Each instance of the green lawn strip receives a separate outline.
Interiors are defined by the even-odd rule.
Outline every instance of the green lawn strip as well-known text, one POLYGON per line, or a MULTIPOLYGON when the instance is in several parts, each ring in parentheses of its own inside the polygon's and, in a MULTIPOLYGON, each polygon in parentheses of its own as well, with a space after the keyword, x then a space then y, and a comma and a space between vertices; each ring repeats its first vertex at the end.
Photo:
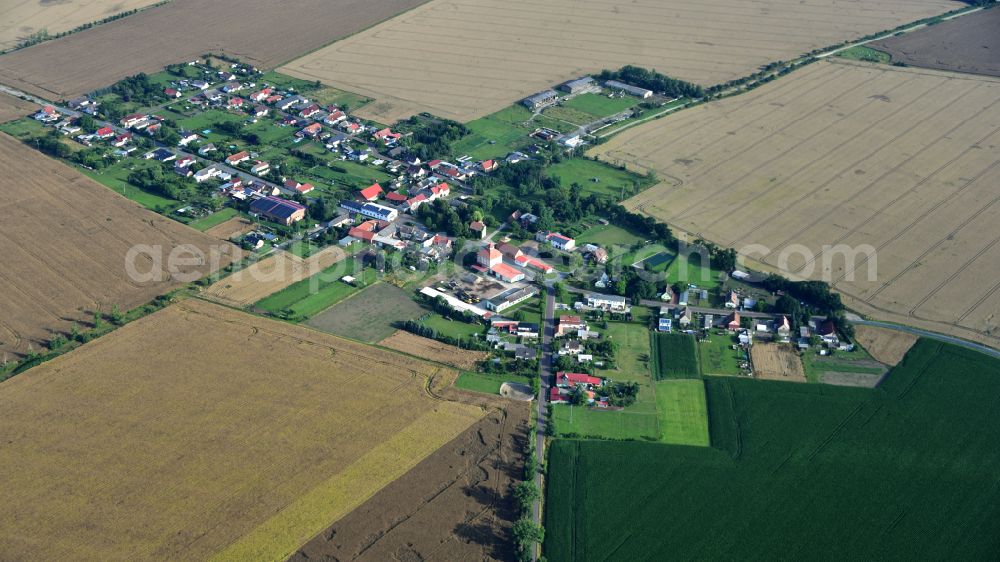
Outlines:
POLYGON ((667 269, 667 282, 671 284, 677 282, 696 285, 700 288, 712 288, 721 284, 720 272, 716 271, 707 263, 708 259, 706 255, 704 266, 699 263, 701 257, 697 254, 688 254, 681 251, 667 269))
POLYGON ((43 123, 27 117, 7 122, 0 125, 0 131, 21 140, 32 138, 44 135, 47 131, 43 123))
POLYGON ((698 378, 701 373, 699 366, 698 352, 694 336, 688 334, 674 333, 655 333, 651 333, 652 351, 656 358, 654 376, 657 380, 680 378, 698 378))
POLYGON ((455 386, 467 390, 489 394, 499 394, 501 386, 504 382, 510 382, 522 384, 530 386, 532 381, 529 378, 517 375, 509 375, 489 374, 466 372, 462 372, 456 380, 455 386))
POLYGON ((674 380, 660 381, 656 383, 656 399, 660 420, 660 440, 666 443, 682 445, 709 446, 708 415, 704 381, 699 380, 674 380))
POLYGON ((536 126, 528 122, 531 118, 531 112, 519 105, 512 105, 497 112, 467 123, 466 127, 470 130, 470 134, 454 142, 451 146, 452 154, 456 156, 468 155, 476 159, 498 158, 529 143, 531 139, 528 136, 536 126))
POLYGON ((578 157, 564 160, 549 167, 547 171, 550 177, 559 178, 563 186, 569 186, 575 183, 580 185, 584 194, 595 194, 612 196, 617 199, 623 196, 628 197, 649 183, 646 178, 626 170, 622 170, 605 163, 585 158, 578 157))
POLYGON ((254 307, 273 313, 277 313, 288 309, 297 316, 308 318, 328 308, 376 280, 377 274, 373 269, 367 268, 359 270, 354 258, 347 258, 318 273, 314 276, 297 282, 255 303, 254 307), (339 279, 346 275, 351 275, 358 279, 354 285, 347 284, 339 279))
POLYGON ((745 360, 745 353, 739 349, 732 349, 736 339, 729 333, 719 334, 715 331, 710 331, 708 338, 697 342, 697 346, 701 372, 706 375, 737 375, 741 374, 740 364, 741 360, 745 360))
POLYGON ((235 208, 227 207, 205 217, 200 218, 189 223, 189 226, 200 231, 205 231, 230 219, 239 215, 239 211, 235 208))
POLYGON ((863 45, 859 45, 839 52, 835 55, 841 58, 858 61, 888 64, 891 62, 891 56, 887 53, 863 45))
POLYGON ((421 321, 422 324, 435 330, 438 335, 447 336, 458 339, 468 338, 483 333, 484 326, 480 324, 471 324, 445 318, 439 314, 433 313, 421 321))
POLYGON ((641 242, 643 238, 625 229, 618 226, 609 224, 610 225, 597 225, 589 228, 575 238, 578 244, 585 244, 590 243, 608 248, 614 245, 618 245, 629 246, 633 244, 641 242))
MULTIPOLYGON (((142 189, 128 183, 127 179, 132 171, 121 164, 116 164, 100 170, 91 170, 84 168, 76 168, 82 173, 118 193, 150 210, 165 212, 178 207, 183 203, 142 189)), ((130 161, 138 169, 160 164, 154 162, 144 161, 130 161)))

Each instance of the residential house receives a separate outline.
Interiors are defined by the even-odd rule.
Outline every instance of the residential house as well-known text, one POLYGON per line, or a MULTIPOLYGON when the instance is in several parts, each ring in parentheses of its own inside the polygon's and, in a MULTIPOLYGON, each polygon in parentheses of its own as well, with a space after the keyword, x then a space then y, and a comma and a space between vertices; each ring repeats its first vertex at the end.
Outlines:
POLYGON ((228 165, 234 166, 247 161, 251 158, 248 151, 241 151, 225 158, 228 165))
POLYGON ((322 130, 322 125, 318 123, 313 123, 299 130, 298 136, 303 137, 314 138, 318 137, 322 130))
POLYGON ((726 308, 733 309, 738 308, 740 301, 738 294, 734 291, 730 290, 728 293, 726 300, 724 304, 726 308))
POLYGON ((485 173, 492 172, 499 168, 499 164, 494 160, 485 160, 480 163, 480 169, 485 173))
POLYGON ((839 345, 839 338, 835 324, 831 319, 827 319, 818 323, 816 327, 816 333, 827 346, 835 346, 839 345))
POLYGON ((182 93, 176 89, 168 87, 164 89, 164 95, 169 98, 176 99, 182 97, 182 93))
POLYGON ((314 104, 309 105, 303 109, 299 112, 299 116, 306 119, 312 118, 321 112, 321 110, 318 104, 312 103, 314 104))
POLYGON ((54 106, 46 105, 38 112, 33 116, 36 120, 47 123, 51 123, 60 120, 60 115, 54 106))
POLYGON ((561 337, 580 330, 587 330, 588 328, 587 324, 582 320, 580 316, 563 316, 558 319, 558 324, 556 332, 556 337, 561 337))
POLYGON ((472 236, 481 239, 485 238, 486 229, 486 225, 481 221, 472 221, 469 226, 469 230, 472 236))
POLYGON ((630 306, 628 306, 626 298, 623 296, 600 294, 601 293, 590 293, 586 295, 586 305, 591 308, 600 309, 613 312, 626 312, 630 311, 630 306))
POLYGON ((679 326, 683 328, 687 328, 691 325, 693 318, 691 311, 687 308, 679 309, 678 321, 679 326))
POLYGON ((583 344, 578 340, 573 339, 563 342, 558 351, 558 355, 563 356, 567 355, 572 356, 578 356, 583 350, 583 344))
POLYGON ((791 333, 791 326, 788 317, 784 315, 778 315, 775 320, 774 325, 774 331, 782 341, 788 341, 791 333))
POLYGON ((184 155, 176 160, 175 167, 180 168, 187 168, 191 166, 191 165, 195 163, 195 157, 188 155, 184 155))
POLYGON ((188 131, 181 131, 179 134, 180 138, 178 142, 178 146, 184 147, 188 145, 192 142, 196 141, 200 138, 196 133, 188 131))
POLYGON ((393 133, 390 128, 385 128, 376 132, 375 132, 373 136, 375 140, 381 141, 385 144, 389 144, 397 142, 402 136, 400 133, 393 133))
POLYGON ((554 248, 564 251, 572 251, 575 247, 575 240, 558 233, 550 233, 545 237, 545 241, 549 242, 554 248))
POLYGON ((205 156, 210 153, 216 150, 215 144, 210 143, 203 146, 198 150, 198 155, 205 156))
POLYGON ((261 161, 257 161, 251 169, 251 173, 255 175, 265 175, 269 172, 270 168, 269 163, 261 161))
POLYGON ((331 110, 329 114, 323 119, 323 123, 328 124, 326 125, 334 126, 347 119, 346 115, 343 111, 337 110, 331 110))
POLYGON ((731 331, 738 331, 741 327, 741 317, 739 312, 734 312, 729 318, 726 322, 726 328, 731 331))
POLYGON ((219 169, 213 166, 209 166, 200 170, 194 174, 194 178, 197 183, 200 183, 209 179, 218 178, 223 176, 223 172, 219 169))
POLYGON ((127 132, 116 136, 112 144, 114 146, 119 148, 124 146, 130 142, 133 137, 132 133, 127 132))
POLYGON ((581 386, 586 389, 601 388, 604 384, 604 379, 586 374, 582 373, 573 373, 560 371, 556 373, 556 386, 560 388, 566 388, 570 389, 581 386))
POLYGON ((106 139, 115 136, 114 130, 111 126, 107 126, 98 129, 95 134, 98 139, 106 139))

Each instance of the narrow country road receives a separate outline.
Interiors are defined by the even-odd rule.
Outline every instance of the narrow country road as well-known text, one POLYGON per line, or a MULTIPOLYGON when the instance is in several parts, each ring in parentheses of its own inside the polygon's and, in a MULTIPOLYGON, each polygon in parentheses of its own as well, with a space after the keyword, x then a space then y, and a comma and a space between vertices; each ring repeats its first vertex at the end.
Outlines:
POLYGON ((1000 359, 1000 351, 987 346, 958 338, 938 333, 911 327, 884 322, 872 321, 849 318, 850 323, 858 325, 864 325, 889 329, 912 334, 956 345, 977 351, 999 359, 1000 359))
MULTIPOLYGON (((544 489, 542 465, 546 432, 548 396, 553 374, 552 369, 553 363, 551 345, 554 337, 555 291, 553 286, 546 286, 546 303, 543 320, 542 341, 542 354, 540 362, 540 378, 541 384, 537 404, 537 425, 535 451, 538 467, 535 477, 537 486, 540 491, 544 489)), ((541 524, 541 500, 536 500, 533 507, 533 519, 536 524, 541 524)), ((537 560, 537 550, 533 554, 532 560, 537 560)))

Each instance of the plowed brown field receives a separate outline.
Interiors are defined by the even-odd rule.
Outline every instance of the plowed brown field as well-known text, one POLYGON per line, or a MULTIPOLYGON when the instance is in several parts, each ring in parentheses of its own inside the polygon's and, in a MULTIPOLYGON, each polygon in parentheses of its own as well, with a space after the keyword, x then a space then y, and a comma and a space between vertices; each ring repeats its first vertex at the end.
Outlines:
POLYGON ((591 151, 603 159, 627 164, 639 170, 656 169, 663 182, 629 200, 626 205, 692 234, 745 252, 751 264, 797 277, 829 280, 852 308, 869 315, 1000 346, 1000 79, 937 71, 834 61, 817 63, 745 95, 714 102, 630 129, 591 151))
POLYGON ((0 489, 0 552, 9 560, 281 560, 479 420, 485 412, 479 407, 440 399, 429 392, 430 378, 448 376, 439 366, 292 325, 256 317, 203 301, 187 300, 150 315, 0 385, 0 467, 6 483, 0 489))
POLYGON ((377 99, 357 113, 384 123, 424 111, 465 122, 500 109, 521 98, 581 74, 631 64, 652 68, 674 77, 710 86, 750 74, 766 63, 794 58, 806 52, 964 6, 949 0, 882 1, 878 0, 763 0, 755 2, 736 0, 711 0, 696 2, 677 0, 550 0, 542 3, 529 0, 434 0, 426 5, 289 63, 281 70, 301 78, 314 79, 377 99))
MULTIPOLYGON (((107 313, 116 305, 123 311, 138 306, 180 285, 216 268, 226 266, 239 249, 144 209, 59 162, 49 158, 2 133, 0 138, 0 265, 0 352, 18 355, 41 350, 54 333, 70 331, 73 321, 92 319, 90 313, 99 308, 107 313), (135 245, 147 245, 157 257, 164 257, 161 281, 132 280, 126 268, 126 257, 135 245), (177 266, 177 275, 170 275, 166 257, 174 248, 189 245, 208 255, 212 248, 226 252, 214 266, 209 258, 199 265, 177 266)), ((154 271, 154 261, 148 253, 135 259, 137 273, 154 271)))
POLYGON ((147 10, 126 18, 25 49, 19 50, 0 57, 0 82, 48 98, 69 98, 107 86, 128 75, 162 70, 166 65, 192 60, 208 53, 223 53, 263 68, 270 68, 366 28, 422 3, 427 0, 297 0, 293 3, 271 0, 173 0, 167 4, 147 10))
POLYGON ((384 561, 389 560, 467 560, 486 561, 515 559, 509 528, 517 516, 517 505, 512 499, 512 486, 523 478, 523 451, 528 441, 528 404, 509 402, 503 410, 497 410, 437 451, 396 481, 386 487, 357 509, 314 538, 289 560, 293 562, 324 560, 384 561))
POLYGON ((899 36, 871 43, 869 46, 890 54, 893 60, 913 66, 996 76, 1000 76, 1000 9, 984 10, 899 36))

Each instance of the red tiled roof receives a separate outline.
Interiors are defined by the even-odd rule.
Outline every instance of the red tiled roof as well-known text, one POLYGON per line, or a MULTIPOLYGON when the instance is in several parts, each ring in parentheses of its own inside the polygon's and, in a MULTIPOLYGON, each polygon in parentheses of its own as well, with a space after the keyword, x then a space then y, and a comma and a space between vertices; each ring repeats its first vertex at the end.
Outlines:
POLYGON ((598 385, 602 384, 603 379, 582 373, 578 373, 558 372, 556 380, 558 384, 587 384, 598 385))
POLYGON ((408 196, 397 192, 390 192, 386 194, 386 198, 391 201, 398 202, 402 202, 407 200, 408 196))
POLYGON ((376 183, 360 191, 361 197, 367 200, 373 200, 378 198, 383 192, 382 187, 377 183, 376 183))
POLYGON ((492 266, 491 270, 495 273, 503 278, 513 278, 523 274, 516 269, 508 265, 501 263, 492 266))

